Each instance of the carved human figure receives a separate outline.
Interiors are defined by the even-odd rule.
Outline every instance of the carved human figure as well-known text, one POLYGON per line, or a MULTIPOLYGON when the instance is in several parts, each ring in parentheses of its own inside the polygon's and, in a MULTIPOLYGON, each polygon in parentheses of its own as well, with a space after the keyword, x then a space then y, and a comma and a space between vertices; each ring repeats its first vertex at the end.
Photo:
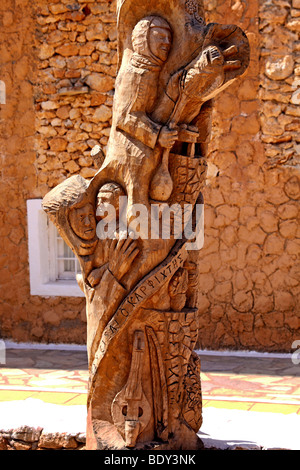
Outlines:
POLYGON ((116 81, 116 86, 111 135, 107 150, 106 163, 112 163, 117 160, 122 164, 118 166, 116 178, 128 181, 127 187, 128 203, 128 208, 137 203, 143 203, 148 206, 148 191, 151 175, 160 158, 161 148, 171 148, 175 142, 178 135, 177 130, 170 129, 157 120, 151 119, 151 114, 154 110, 158 94, 160 74, 169 54, 172 44, 172 30, 167 21, 161 17, 155 16, 147 16, 137 23, 132 32, 132 46, 133 52, 129 61, 123 68, 116 81), (138 188, 134 182, 139 177, 140 184, 138 188))
MULTIPOLYGON (((118 220, 119 222, 119 212, 120 198, 125 196, 125 192, 121 186, 115 183, 107 183, 101 187, 97 195, 96 208, 97 234, 98 238, 100 239, 95 249, 92 260, 92 266, 88 268, 89 270, 86 277, 89 284, 94 287, 99 283, 105 269, 109 260, 110 250, 116 242, 112 245, 112 240, 119 238, 125 238, 123 233, 120 234, 118 220), (102 220, 105 222, 100 230, 99 224, 102 220)), ((114 271, 116 263, 111 260, 111 268, 114 271)), ((136 247, 136 244, 132 243, 131 245, 133 252, 136 247)), ((119 273, 115 276, 115 277, 119 277, 119 273)), ((93 214, 94 220, 95 218, 95 214, 93 214)))
MULTIPOLYGON (((73 176, 53 189, 43 200, 43 207, 57 227, 62 237, 75 252, 80 263, 82 274, 77 276, 78 284, 85 294, 87 299, 87 307, 88 333, 87 338, 88 354, 91 361, 97 348, 96 331, 103 331, 114 309, 126 294, 126 290, 122 284, 122 279, 128 271, 139 252, 136 241, 129 237, 120 239, 117 235, 113 238, 99 239, 96 234, 96 205, 86 194, 88 184, 86 180, 79 176, 73 176), (108 292, 114 293, 114 299, 112 303, 108 292)), ((98 191, 98 205, 108 202, 117 206, 119 199, 118 195, 124 193, 120 185, 106 186, 98 191)))
MULTIPOLYGON (((173 131, 150 118, 157 97, 159 76, 162 68, 168 57, 172 43, 172 31, 167 21, 162 18, 153 16, 149 16, 138 22, 133 31, 132 36, 133 53, 130 64, 122 78, 122 82, 127 89, 126 100, 122 100, 123 108, 121 112, 116 116, 117 128, 126 132, 132 137, 137 139, 149 147, 153 149, 157 143, 163 147, 171 147, 174 143, 177 136, 177 132, 173 131)), ((120 93, 123 93, 123 85, 118 83, 120 93)))

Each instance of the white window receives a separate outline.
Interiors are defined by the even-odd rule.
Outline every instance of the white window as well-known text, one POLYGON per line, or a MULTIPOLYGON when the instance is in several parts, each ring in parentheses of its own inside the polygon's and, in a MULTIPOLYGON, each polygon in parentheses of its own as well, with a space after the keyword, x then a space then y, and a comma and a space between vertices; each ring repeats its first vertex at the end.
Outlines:
POLYGON ((76 279, 76 274, 81 272, 78 261, 72 250, 68 247, 59 235, 57 230, 41 207, 42 199, 27 200, 28 232, 29 260, 30 276, 30 287, 31 295, 50 296, 62 296, 83 297, 84 295, 78 285, 76 279))
POLYGON ((6 104, 6 87, 4 82, 0 80, 0 104, 6 104))
POLYGON ((48 221, 49 229, 49 256, 50 278, 52 281, 65 280, 76 280, 76 274, 80 273, 80 268, 79 263, 77 258, 71 250, 60 236, 54 224, 50 221, 48 221))

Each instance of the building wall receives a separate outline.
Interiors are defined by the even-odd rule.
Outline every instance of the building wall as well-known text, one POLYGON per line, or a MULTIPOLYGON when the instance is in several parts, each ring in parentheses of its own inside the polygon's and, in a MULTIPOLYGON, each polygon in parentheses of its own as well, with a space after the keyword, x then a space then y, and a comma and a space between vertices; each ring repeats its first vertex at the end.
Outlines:
POLYGON ((238 24, 246 31, 250 41, 252 54, 250 67, 245 77, 238 81, 217 99, 210 159, 210 176, 204 194, 206 202, 206 243, 202 254, 200 288, 203 298, 202 327, 200 335, 201 347, 214 348, 219 347, 276 351, 289 350, 294 339, 300 336, 299 325, 299 189, 299 105, 299 85, 299 65, 296 59, 300 21, 300 3, 294 1, 281 1, 260 2, 236 1, 206 2, 213 8, 209 13, 210 20, 238 24))
MULTIPOLYGON (((200 280, 199 288, 201 295, 199 347, 211 349, 226 348, 271 351, 290 351, 293 340, 300 339, 299 322, 299 275, 296 270, 299 247, 298 201, 300 191, 297 164, 299 149, 299 65, 297 58, 300 7, 299 0, 288 1, 206 0, 207 19, 211 22, 239 24, 247 33, 252 48, 251 63, 247 74, 216 99, 207 184, 205 190, 205 246, 201 253, 200 280)), ((0 336, 18 341, 61 342, 85 343, 86 330, 84 300, 80 298, 49 298, 30 296, 27 240, 26 199, 43 197, 49 190, 70 175, 79 173, 89 179, 96 171, 89 151, 98 142, 105 148, 109 134, 117 56, 115 2, 107 0, 62 1, 37 0, 34 7, 28 0, 1 0, 0 79, 5 81, 7 90, 6 105, 1 105, 0 142, 2 164, 0 190, 0 245, 0 336)))
POLYGON ((37 58, 39 47, 37 40, 39 33, 38 17, 36 13, 37 2, 33 3, 28 0, 0 0, 0 79, 6 83, 6 105, 0 105, 0 148, 1 164, 0 189, 0 337, 13 339, 14 341, 69 342, 85 342, 85 330, 84 301, 80 298, 44 298, 30 295, 27 237, 26 199, 42 197, 46 189, 41 187, 39 179, 40 170, 38 164, 35 102, 39 65, 37 58))

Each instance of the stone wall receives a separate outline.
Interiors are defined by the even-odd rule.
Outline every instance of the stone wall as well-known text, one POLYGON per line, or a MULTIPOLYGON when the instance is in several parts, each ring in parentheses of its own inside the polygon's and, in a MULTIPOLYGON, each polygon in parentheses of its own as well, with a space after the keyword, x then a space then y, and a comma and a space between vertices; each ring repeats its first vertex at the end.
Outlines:
POLYGON ((15 429, 0 429, 0 450, 78 450, 85 450, 86 437, 85 433, 55 432, 49 432, 40 427, 33 427, 25 425, 15 429))
POLYGON ((36 151, 36 133, 34 97, 38 80, 37 42, 36 38, 37 18, 35 8, 38 2, 33 3, 28 0, 0 0, 0 79, 6 83, 6 105, 0 105, 0 147, 1 163, 0 188, 0 338, 10 338, 17 342, 26 341, 57 342, 85 342, 85 323, 84 300, 80 298, 44 298, 30 295, 27 237, 27 224, 26 199, 41 198, 44 191, 41 187, 40 176, 36 151))
MULTIPOLYGON (((296 164, 299 151, 297 76, 299 69, 297 58, 300 7, 299 0, 287 1, 205 0, 208 21, 239 24, 247 33, 252 47, 251 64, 246 76, 216 99, 212 140, 210 147, 208 182, 204 192, 206 236, 202 257, 200 279, 201 303, 199 347, 211 349, 220 348, 289 351, 294 340, 300 338, 298 293, 299 283, 296 264, 299 251, 299 232, 297 223, 299 182, 296 164)), ((117 56, 115 2, 107 0, 37 0, 34 7, 26 0, 3 0, 1 4, 0 73, 7 86, 7 104, 1 106, 0 143, 2 161, 0 214, 1 218, 0 237, 1 246, 0 267, 1 300, 0 309, 0 336, 20 341, 63 342, 85 343, 85 326, 84 299, 30 297, 27 243, 26 199, 43 197, 49 190, 70 175, 79 173, 86 178, 92 177, 96 170, 90 156, 90 149, 98 142, 105 149, 109 134, 117 56)))
MULTIPOLYGON (((86 450, 85 444, 86 442, 86 433, 54 432, 48 432, 40 427, 37 428, 25 425, 15 429, 0 430, 0 450, 17 450, 60 451, 65 450, 69 451, 74 450, 86 450)), ((273 450, 275 449, 265 447, 258 443, 253 443, 241 442, 237 443, 219 441, 210 438, 203 439, 204 449, 209 450, 256 450, 273 450)), ((284 449, 276 448, 276 450, 290 450, 284 449)))
POLYGON ((213 137, 210 149, 209 179, 204 193, 206 204, 206 243, 201 255, 202 261, 200 282, 203 304, 201 320, 200 345, 206 348, 221 348, 288 351, 293 341, 300 337, 299 304, 299 210, 299 143, 299 109, 297 105, 297 64, 296 53, 299 46, 298 38, 300 9, 299 1, 269 1, 253 2, 235 0, 207 2, 209 20, 238 24, 246 31, 250 41, 252 54, 250 67, 246 75, 232 86, 216 100, 213 137))
POLYGON ((72 174, 79 173, 87 179, 96 173, 90 153, 95 144, 99 144, 105 149, 109 137, 112 102, 117 59, 115 2, 104 0, 96 2, 78 0, 80 2, 43 2, 37 9, 38 34, 38 85, 35 90, 37 126, 37 138, 36 142, 38 179, 39 186, 44 193, 72 174))

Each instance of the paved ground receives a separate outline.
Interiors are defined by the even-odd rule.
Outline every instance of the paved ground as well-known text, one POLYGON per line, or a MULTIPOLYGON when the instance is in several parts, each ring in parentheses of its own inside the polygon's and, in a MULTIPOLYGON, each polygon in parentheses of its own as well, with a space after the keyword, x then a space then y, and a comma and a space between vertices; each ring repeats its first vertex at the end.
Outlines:
MULTIPOLYGON (((202 365, 203 416, 204 420, 200 435, 207 447, 214 446, 221 448, 281 448, 300 450, 300 365, 294 365, 290 356, 276 357, 269 355, 258 356, 250 353, 246 356, 229 355, 225 353, 218 354, 199 351, 202 365)), ((85 406, 88 375, 85 348, 72 350, 43 349, 6 349, 6 363, 0 366, 0 429, 11 429, 23 425, 39 426, 50 432, 85 432, 86 410, 85 406)))

